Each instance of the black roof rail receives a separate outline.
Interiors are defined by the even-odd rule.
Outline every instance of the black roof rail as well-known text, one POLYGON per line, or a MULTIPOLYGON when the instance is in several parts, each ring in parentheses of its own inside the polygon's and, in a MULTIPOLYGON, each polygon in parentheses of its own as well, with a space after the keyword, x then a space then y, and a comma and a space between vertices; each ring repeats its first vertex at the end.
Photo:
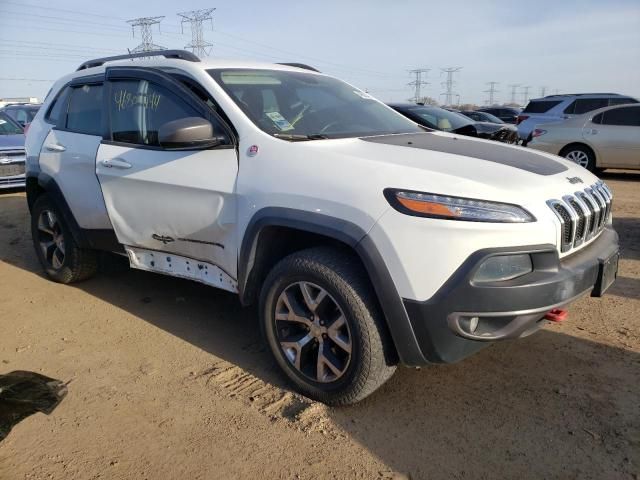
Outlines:
POLYGON ((618 96, 622 96, 622 94, 614 93, 598 92, 594 92, 596 93, 578 93, 574 94, 568 93, 549 95, 541 98, 559 97, 570 96, 575 96, 577 97, 582 96, 597 95, 618 96))
POLYGON ((280 62, 276 64, 287 66, 299 68, 317 72, 319 73, 321 72, 317 69, 311 66, 305 64, 299 63, 280 62))
POLYGON ((90 68, 100 66, 107 62, 111 61, 160 56, 173 59, 180 59, 193 62, 200 62, 200 58, 191 52, 183 50, 157 50, 155 51, 149 51, 136 53, 132 53, 95 59, 87 61, 79 66, 76 71, 90 68))

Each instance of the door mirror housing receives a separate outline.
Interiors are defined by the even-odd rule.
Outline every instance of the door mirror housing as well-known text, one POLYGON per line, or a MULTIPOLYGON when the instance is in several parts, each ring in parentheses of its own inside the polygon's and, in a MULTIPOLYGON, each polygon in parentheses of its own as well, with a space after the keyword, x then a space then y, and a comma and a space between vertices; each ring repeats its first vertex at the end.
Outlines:
POLYGON ((221 144, 224 140, 224 136, 216 133, 210 121, 200 117, 188 117, 164 123, 158 130, 158 140, 160 145, 165 148, 172 149, 185 149, 210 148, 221 144))

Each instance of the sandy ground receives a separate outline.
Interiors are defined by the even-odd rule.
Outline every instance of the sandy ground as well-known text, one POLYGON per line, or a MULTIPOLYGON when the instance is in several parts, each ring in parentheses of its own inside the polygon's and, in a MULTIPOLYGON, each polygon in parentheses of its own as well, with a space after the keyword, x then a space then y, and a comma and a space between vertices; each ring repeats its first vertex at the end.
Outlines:
POLYGON ((465 479, 486 478, 639 479, 640 469, 640 173, 604 174, 615 195, 615 225, 621 235, 623 257, 618 282, 604 299, 583 298, 572 307, 568 323, 550 326, 523 340, 495 345, 459 364, 416 369, 401 368, 384 387, 360 405, 332 410, 288 392, 256 333, 255 311, 241 309, 234 296, 193 283, 113 266, 91 280, 71 287, 45 280, 31 247, 24 193, 0 193, 0 373, 27 369, 69 382, 69 393, 52 415, 35 414, 16 426, 0 446, 0 479, 65 479, 358 478, 465 479))

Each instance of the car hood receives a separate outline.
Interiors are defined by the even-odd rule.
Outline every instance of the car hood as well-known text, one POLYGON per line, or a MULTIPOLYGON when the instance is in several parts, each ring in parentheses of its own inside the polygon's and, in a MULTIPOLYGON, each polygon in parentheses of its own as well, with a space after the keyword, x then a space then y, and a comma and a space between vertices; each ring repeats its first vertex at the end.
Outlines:
POLYGON ((23 149, 25 142, 25 134, 15 134, 13 135, 0 135, 0 149, 4 150, 7 149, 23 149))
POLYGON ((546 207, 546 200, 558 198, 598 182, 598 178, 580 166, 554 155, 493 141, 440 132, 387 135, 369 137, 303 142, 295 144, 300 149, 299 156, 307 159, 300 167, 312 168, 308 162, 318 163, 327 174, 332 176, 334 183, 354 181, 351 173, 346 170, 356 169, 362 182, 368 183, 377 191, 388 187, 527 205, 533 203, 546 207), (349 173, 344 175, 335 174, 342 171, 349 173))

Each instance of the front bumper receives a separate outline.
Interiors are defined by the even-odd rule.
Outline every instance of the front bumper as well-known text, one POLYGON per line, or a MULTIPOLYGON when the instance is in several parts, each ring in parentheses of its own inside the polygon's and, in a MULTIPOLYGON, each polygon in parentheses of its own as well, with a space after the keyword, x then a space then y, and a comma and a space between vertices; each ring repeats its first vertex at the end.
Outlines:
POLYGON ((493 341, 521 337, 531 334, 543 325, 545 314, 551 310, 565 305, 590 291, 594 297, 601 294, 593 289, 598 283, 602 262, 611 258, 615 259, 618 251, 618 236, 611 227, 606 227, 596 240, 582 250, 560 260, 556 249, 552 245, 535 247, 484 249, 474 253, 465 261, 431 299, 424 302, 403 299, 404 305, 423 356, 431 363, 450 363, 458 361, 483 348, 493 341), (472 278, 479 265, 491 255, 530 253, 534 268, 532 272, 512 280, 481 284, 474 283, 472 278), (479 318, 477 329, 472 332, 466 326, 473 317, 479 318))

